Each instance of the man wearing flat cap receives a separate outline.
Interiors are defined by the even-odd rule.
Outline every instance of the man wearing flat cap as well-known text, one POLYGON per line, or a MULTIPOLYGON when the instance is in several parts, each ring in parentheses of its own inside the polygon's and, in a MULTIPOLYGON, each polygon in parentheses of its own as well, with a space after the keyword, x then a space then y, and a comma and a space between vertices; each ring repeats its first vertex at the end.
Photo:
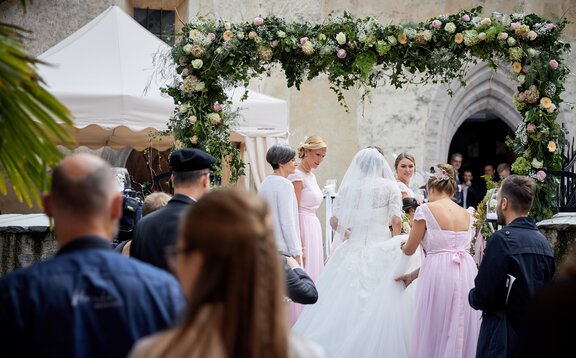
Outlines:
POLYGON ((130 250, 130 255, 135 258, 151 264, 165 270, 170 271, 165 255, 165 247, 176 244, 180 219, 190 207, 210 189, 210 167, 216 162, 215 158, 199 149, 187 148, 172 152, 169 159, 172 172, 171 178, 174 189, 174 195, 166 206, 142 218, 136 226, 130 250))

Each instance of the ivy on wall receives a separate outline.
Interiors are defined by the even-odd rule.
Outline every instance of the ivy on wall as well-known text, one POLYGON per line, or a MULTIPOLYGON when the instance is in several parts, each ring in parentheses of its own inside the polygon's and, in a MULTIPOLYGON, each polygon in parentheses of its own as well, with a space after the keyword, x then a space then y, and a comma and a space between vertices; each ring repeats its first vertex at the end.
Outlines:
POLYGON ((518 85, 513 101, 524 120, 508 143, 518 156, 511 169, 518 174, 529 175, 537 181, 539 190, 532 214, 537 219, 550 217, 554 208, 557 182, 546 174, 546 170, 559 170, 562 162, 563 130, 556 121, 565 79, 570 71, 563 62, 570 45, 561 42, 560 36, 567 23, 565 19, 552 21, 533 14, 520 14, 481 16, 482 8, 478 7, 449 15, 441 15, 424 22, 383 26, 372 17, 357 19, 349 14, 329 17, 323 24, 289 22, 277 17, 257 18, 250 22, 232 23, 203 17, 184 25, 172 53, 179 77, 178 84, 162 89, 174 98, 176 109, 169 123, 169 129, 175 137, 175 147, 197 147, 229 162, 233 181, 243 174, 244 165, 239 156, 238 149, 230 143, 229 136, 236 114, 230 111, 231 102, 223 89, 240 85, 248 86, 250 79, 267 74, 277 65, 283 69, 289 87, 299 88, 302 82, 324 73, 341 103, 345 106, 343 91, 352 88, 360 88, 365 96, 371 88, 387 84, 400 88, 410 83, 449 83, 454 80, 463 82, 468 64, 483 60, 494 69, 505 65, 515 75, 518 85))

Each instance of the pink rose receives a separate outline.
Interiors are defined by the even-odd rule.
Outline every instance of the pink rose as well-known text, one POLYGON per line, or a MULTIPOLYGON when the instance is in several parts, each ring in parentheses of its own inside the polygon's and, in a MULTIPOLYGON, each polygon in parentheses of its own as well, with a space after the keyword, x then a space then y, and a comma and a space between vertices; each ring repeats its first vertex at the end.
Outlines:
POLYGON ((442 26, 442 22, 440 20, 436 19, 434 20, 433 20, 431 24, 434 28, 438 28, 442 26))
POLYGON ((337 53, 337 57, 340 59, 345 59, 347 55, 346 50, 342 49, 339 49, 337 53))
POLYGON ((553 60, 550 60, 549 65, 551 69, 556 70, 558 68, 559 64, 555 59, 551 59, 553 60))
POLYGON ((307 37, 302 37, 300 40, 300 44, 303 45, 310 39, 307 37))
POLYGON ((518 96, 521 101, 525 101, 526 100, 526 96, 525 92, 520 92, 518 96))
POLYGON ((216 39, 216 34, 211 32, 211 33, 208 34, 208 36, 212 41, 216 39))
POLYGON ((188 68, 184 68, 182 72, 182 76, 185 77, 189 75, 189 70, 188 68))
POLYGON ((529 123, 527 126, 527 132, 532 133, 534 133, 536 131, 537 127, 533 123, 529 123))
POLYGON ((536 177, 540 182, 544 182, 544 178, 545 179, 547 175, 544 171, 540 170, 536 173, 536 177))
POLYGON ((516 30, 520 25, 520 23, 516 22, 514 22, 510 24, 511 28, 511 29, 516 30))
POLYGON ((546 29, 549 30, 551 30, 556 28, 556 25, 553 23, 549 23, 546 25, 546 29))
POLYGON ((350 49, 354 49, 356 47, 354 43, 352 42, 348 42, 348 44, 347 44, 350 49))
POLYGON ((278 43, 278 40, 273 40, 270 44, 271 47, 273 48, 277 47, 278 43))
POLYGON ((469 22, 471 19, 469 15, 468 14, 464 14, 461 18, 464 22, 469 22))
POLYGON ((254 23, 256 26, 260 26, 264 24, 264 19, 260 17, 257 17, 254 19, 254 23))
POLYGON ((524 73, 528 73, 530 67, 527 65, 523 65, 522 68, 522 72, 524 73))
POLYGON ((219 102, 215 102, 213 106, 214 111, 216 112, 220 112, 222 110, 222 106, 219 102))

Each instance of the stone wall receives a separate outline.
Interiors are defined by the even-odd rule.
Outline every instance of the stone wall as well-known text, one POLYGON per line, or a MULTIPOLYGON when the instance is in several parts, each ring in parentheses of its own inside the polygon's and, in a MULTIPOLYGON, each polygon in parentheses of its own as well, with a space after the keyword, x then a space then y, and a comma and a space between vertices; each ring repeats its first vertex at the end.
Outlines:
POLYGON ((52 232, 46 227, 42 227, 25 229, 18 227, 3 227, 0 233, 0 276, 19 268, 25 267, 52 257, 57 252, 57 243, 52 232))

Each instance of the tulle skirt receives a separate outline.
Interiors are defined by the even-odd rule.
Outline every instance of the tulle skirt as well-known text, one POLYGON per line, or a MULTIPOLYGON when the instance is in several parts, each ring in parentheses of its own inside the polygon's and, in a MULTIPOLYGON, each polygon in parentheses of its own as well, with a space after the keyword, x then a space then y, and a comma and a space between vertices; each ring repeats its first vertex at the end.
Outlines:
POLYGON ((449 252, 445 253, 430 254, 423 260, 418 280, 417 299, 415 307, 414 328, 410 357, 416 357, 427 358, 431 357, 446 358, 475 357, 478 337, 481 320, 481 312, 471 308, 468 303, 468 293, 474 286, 474 279, 477 273, 477 269, 475 263, 469 254, 459 256, 449 252))
POLYGON ((391 238, 382 237, 356 241, 349 240, 340 245, 330 258, 318 283, 319 301, 313 305, 306 306, 299 319, 293 328, 295 332, 320 345, 327 351, 329 357, 407 357, 416 285, 416 281, 406 289, 403 283, 393 280, 399 273, 417 268, 419 264, 419 255, 409 258, 400 251, 400 242, 407 239, 404 235, 391 238))

